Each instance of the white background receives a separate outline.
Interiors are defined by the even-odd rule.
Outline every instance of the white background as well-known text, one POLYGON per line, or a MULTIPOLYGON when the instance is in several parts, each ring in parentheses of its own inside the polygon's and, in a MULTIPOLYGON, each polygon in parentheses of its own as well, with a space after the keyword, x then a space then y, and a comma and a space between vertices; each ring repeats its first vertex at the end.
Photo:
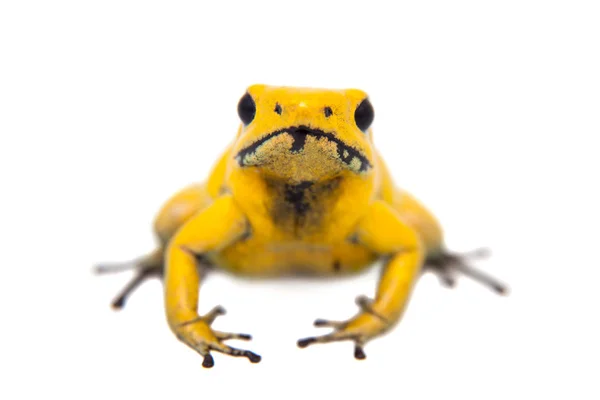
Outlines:
POLYGON ((598 189, 600 116, 600 12, 595 1, 517 1, 311 2, 168 2, 119 0, 98 2, 66 1, 4 1, 0 6, 0 125, 1 223, 0 338, 1 398, 127 399, 142 398, 370 398, 522 398, 552 394, 560 398, 597 398, 600 362, 598 316, 600 275, 598 251, 599 199, 598 189), (112 312, 108 303, 130 276, 95 277, 90 270, 96 262, 127 259, 153 249, 150 223, 160 204, 180 187, 203 178, 237 129, 236 103, 250 83, 328 87, 358 87, 369 92, 376 111, 375 138, 398 183, 420 197, 442 220, 451 249, 466 250, 483 245, 493 248, 493 258, 477 265, 510 283, 511 294, 503 298, 464 278, 455 290, 443 289, 432 275, 419 282, 403 322, 390 334, 367 345, 365 362, 354 361, 349 342, 298 350, 295 340, 319 332, 310 325, 315 317, 346 318, 355 313, 354 297, 373 292, 378 268, 358 277, 336 281, 289 281, 251 282, 222 275, 212 276, 201 291, 201 312, 222 303, 229 312, 215 323, 217 329, 252 333, 255 339, 246 346, 264 356, 259 365, 215 354, 215 368, 203 370, 200 357, 177 341, 165 325, 159 281, 144 284, 122 312, 112 312))

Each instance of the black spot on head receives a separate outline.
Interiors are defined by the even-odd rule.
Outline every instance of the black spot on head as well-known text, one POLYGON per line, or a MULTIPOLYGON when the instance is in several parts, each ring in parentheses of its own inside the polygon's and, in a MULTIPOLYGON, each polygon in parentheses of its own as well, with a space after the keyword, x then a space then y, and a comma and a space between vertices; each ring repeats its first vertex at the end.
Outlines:
POLYGON ((281 115, 282 113, 282 109, 281 107, 277 102, 274 110, 277 114, 281 115))
POLYGON ((324 114, 326 118, 330 117, 333 113, 332 109, 329 107, 325 107, 324 110, 324 114))

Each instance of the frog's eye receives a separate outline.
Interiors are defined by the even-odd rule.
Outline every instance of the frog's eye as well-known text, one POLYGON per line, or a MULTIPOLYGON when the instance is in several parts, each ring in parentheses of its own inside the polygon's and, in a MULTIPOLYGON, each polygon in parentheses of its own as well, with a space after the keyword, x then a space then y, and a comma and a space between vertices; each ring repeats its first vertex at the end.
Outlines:
POLYGON ((363 131, 365 131, 369 128, 373 121, 374 117, 374 110, 368 98, 362 101, 359 105, 355 111, 354 117, 357 127, 363 131))
POLYGON ((249 93, 246 93, 240 100, 238 104, 238 114, 242 122, 247 125, 254 119, 256 112, 256 106, 255 102, 249 93))

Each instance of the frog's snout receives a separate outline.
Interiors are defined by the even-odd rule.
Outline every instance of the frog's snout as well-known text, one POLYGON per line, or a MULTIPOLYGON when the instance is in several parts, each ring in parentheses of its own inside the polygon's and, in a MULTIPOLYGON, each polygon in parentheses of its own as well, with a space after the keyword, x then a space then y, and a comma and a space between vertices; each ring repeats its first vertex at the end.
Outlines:
POLYGON ((260 153, 265 150, 267 145, 273 144, 280 140, 283 144, 285 137, 288 142, 288 147, 291 140, 291 146, 286 149, 293 154, 301 154, 305 151, 305 147, 307 143, 307 138, 312 138, 313 147, 318 142, 321 149, 327 149, 337 156, 335 157, 350 169, 356 172, 364 172, 373 167, 366 156, 359 150, 347 144, 334 134, 329 132, 303 125, 288 127, 271 133, 265 136, 243 149, 237 154, 236 159, 241 167, 254 166, 262 164, 264 160, 260 153))

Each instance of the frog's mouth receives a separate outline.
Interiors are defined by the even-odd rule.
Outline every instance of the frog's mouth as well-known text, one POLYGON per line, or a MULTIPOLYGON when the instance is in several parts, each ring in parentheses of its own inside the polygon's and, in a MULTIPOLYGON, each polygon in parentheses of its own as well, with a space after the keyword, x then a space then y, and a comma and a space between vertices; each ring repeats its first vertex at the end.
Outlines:
POLYGON ((368 171, 372 166, 366 156, 356 148, 348 145, 331 133, 305 126, 292 126, 268 134, 238 152, 235 158, 241 167, 256 166, 268 163, 276 152, 280 152, 282 147, 286 149, 289 155, 300 155, 318 148, 320 153, 326 152, 330 158, 334 158, 347 168, 357 173, 362 173, 368 171))

